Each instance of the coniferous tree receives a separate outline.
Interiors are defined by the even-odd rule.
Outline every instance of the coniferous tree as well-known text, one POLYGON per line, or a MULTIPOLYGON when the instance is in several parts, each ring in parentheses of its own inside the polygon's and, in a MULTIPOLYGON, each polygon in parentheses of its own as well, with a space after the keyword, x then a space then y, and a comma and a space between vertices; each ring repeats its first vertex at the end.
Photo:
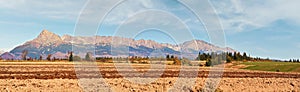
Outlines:
POLYGON ((43 59, 41 55, 40 54, 39 60, 42 60, 43 59))
POLYGON ((247 52, 244 52, 242 58, 244 60, 249 60, 247 59, 248 57, 246 53, 247 52))
POLYGON ((55 57, 53 57, 53 61, 56 61, 58 59, 55 57))
POLYGON ((170 59, 169 53, 167 56, 166 54, 166 58, 167 60, 170 59))
POLYGON ((231 63, 233 59, 231 55, 230 54, 229 52, 226 56, 226 63, 231 63))
POLYGON ((174 55, 171 55, 171 59, 174 59, 174 55))
POLYGON ((69 61, 73 61, 73 52, 70 52, 69 61))
POLYGON ((232 58, 233 56, 231 52, 227 54, 229 55, 228 56, 232 58))
POLYGON ((203 53, 201 54, 200 52, 197 58, 195 59, 198 60, 208 60, 212 58, 212 55, 218 55, 214 52, 210 53, 212 54, 203 53))
POLYGON ((236 51, 235 53, 234 51, 233 60, 237 60, 238 58, 236 51))

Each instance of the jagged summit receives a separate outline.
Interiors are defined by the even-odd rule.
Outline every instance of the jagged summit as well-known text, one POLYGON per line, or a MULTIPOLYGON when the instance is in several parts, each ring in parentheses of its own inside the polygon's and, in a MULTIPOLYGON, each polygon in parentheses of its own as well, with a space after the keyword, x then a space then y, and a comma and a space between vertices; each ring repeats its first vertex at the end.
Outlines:
POLYGON ((47 30, 43 30, 39 35, 38 37, 31 41, 27 42, 27 44, 31 44, 35 46, 36 47, 44 46, 53 45, 58 45, 62 43, 63 43, 63 42, 62 38, 58 35, 47 30))
POLYGON ((55 38, 55 40, 59 40, 60 39, 61 41, 61 37, 58 35, 47 30, 43 30, 37 38, 42 39, 50 39, 51 41, 51 38, 55 38))
MULTIPOLYGON (((147 56, 152 55, 152 51, 158 51, 164 54, 180 55, 180 53, 190 53, 188 54, 184 54, 188 57, 194 58, 198 55, 199 51, 208 51, 212 52, 221 51, 234 52, 234 50, 230 48, 221 48, 219 47, 201 40, 194 40, 183 42, 185 43, 177 44, 159 43, 155 41, 149 40, 137 40, 130 38, 119 37, 111 36, 77 36, 65 35, 61 37, 58 35, 47 30, 43 30, 34 40, 29 41, 22 45, 15 48, 10 52, 15 55, 20 56, 23 50, 29 50, 29 57, 38 57, 41 55, 45 58, 48 54, 52 54, 57 57, 63 57, 68 51, 72 51, 72 48, 76 48, 77 52, 73 53, 84 57, 86 51, 95 51, 96 55, 112 55, 111 51, 117 49, 121 49, 125 47, 129 48, 130 55, 141 56, 147 56), (112 43, 119 43, 113 41, 119 41, 120 43, 116 45, 112 43)), ((115 56, 123 56, 125 55, 119 54, 115 54, 115 56)), ((122 51, 117 53, 123 53, 122 51)), ((153 54, 154 56, 157 54, 153 54)))
POLYGON ((40 33, 40 35, 47 34, 55 34, 45 29, 40 33))

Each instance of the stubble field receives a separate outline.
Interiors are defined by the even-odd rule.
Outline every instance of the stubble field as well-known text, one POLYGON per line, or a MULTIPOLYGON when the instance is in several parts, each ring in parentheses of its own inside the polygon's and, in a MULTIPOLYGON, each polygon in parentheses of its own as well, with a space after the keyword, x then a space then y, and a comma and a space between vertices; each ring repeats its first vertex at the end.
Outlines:
MULTIPOLYGON (((115 92, 123 91, 142 92, 146 91, 157 92, 165 92, 173 88, 175 84, 178 79, 190 79, 197 76, 195 84, 192 86, 184 87, 184 91, 201 91, 205 85, 205 82, 210 73, 217 72, 223 74, 216 91, 221 91, 230 92, 234 91, 238 92, 243 91, 300 91, 300 73, 294 73, 271 72, 257 71, 243 70, 232 68, 227 68, 220 70, 212 70, 206 67, 193 67, 185 66, 183 71, 180 66, 167 65, 164 67, 157 67, 154 69, 150 70, 150 65, 146 64, 132 64, 129 66, 121 66, 117 69, 114 64, 102 64, 98 63, 92 64, 81 64, 69 62, 0 62, 0 90, 5 91, 75 91, 100 91, 96 85, 106 85, 109 91, 117 91, 115 92), (130 79, 156 79, 152 82, 147 84, 141 84, 130 81, 130 79), (89 81, 95 79, 99 79, 99 75, 104 82, 97 82, 87 83, 91 86, 83 86, 79 81, 85 80, 89 81), (184 73, 185 77, 179 77, 179 73, 184 73), (129 70, 130 66, 136 71, 129 70), (194 70, 198 70, 196 74, 194 70), (144 75, 143 73, 148 73, 144 75), (162 73, 161 75, 157 73, 162 73), (121 73, 126 75, 119 74, 121 73)), ((209 77, 218 77, 218 74, 214 75, 213 74, 209 77)))

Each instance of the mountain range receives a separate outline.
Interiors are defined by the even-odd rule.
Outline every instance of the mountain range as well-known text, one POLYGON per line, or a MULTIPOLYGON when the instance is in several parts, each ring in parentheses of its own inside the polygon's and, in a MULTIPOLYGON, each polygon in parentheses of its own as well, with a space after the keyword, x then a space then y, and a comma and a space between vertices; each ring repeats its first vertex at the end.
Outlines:
POLYGON ((235 52, 235 50, 230 48, 221 48, 201 40, 195 40, 187 41, 183 43, 177 45, 165 43, 159 43, 152 40, 137 40, 129 38, 122 37, 106 36, 75 36, 66 35, 60 36, 47 30, 43 30, 36 38, 23 44, 23 45, 18 46, 9 52, 10 53, 15 56, 16 59, 20 59, 21 54, 24 50, 28 51, 28 57, 36 58, 41 56, 45 58, 46 56, 50 54, 54 57, 59 58, 66 58, 68 57, 67 53, 71 51, 76 55, 84 57, 87 52, 95 52, 95 56, 100 57, 115 57, 136 56, 160 56, 168 54, 186 57, 189 58, 195 58, 199 52, 235 52))

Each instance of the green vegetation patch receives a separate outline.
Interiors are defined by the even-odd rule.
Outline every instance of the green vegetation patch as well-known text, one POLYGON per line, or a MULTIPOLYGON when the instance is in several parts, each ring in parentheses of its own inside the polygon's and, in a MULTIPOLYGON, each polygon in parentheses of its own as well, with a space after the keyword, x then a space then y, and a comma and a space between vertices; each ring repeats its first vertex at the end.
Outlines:
POLYGON ((248 67, 242 69, 256 70, 265 71, 273 71, 288 72, 300 72, 300 63, 284 62, 242 62, 244 63, 240 63, 248 66, 248 67))

